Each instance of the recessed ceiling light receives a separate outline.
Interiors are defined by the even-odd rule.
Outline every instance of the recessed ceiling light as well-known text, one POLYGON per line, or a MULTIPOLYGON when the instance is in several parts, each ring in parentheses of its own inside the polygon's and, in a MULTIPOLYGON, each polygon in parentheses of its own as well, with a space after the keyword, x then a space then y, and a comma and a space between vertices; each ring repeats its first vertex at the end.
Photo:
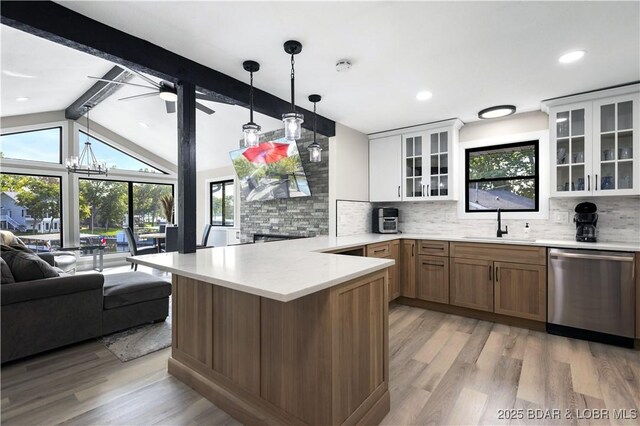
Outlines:
POLYGON ((416 94, 416 99, 420 101, 424 101, 429 99, 433 96, 431 92, 429 91, 421 91, 416 94))
POLYGON ((499 105, 501 106, 496 106, 488 108, 481 110, 478 114, 479 119, 491 119, 503 117, 514 114, 516 110, 516 107, 512 105, 499 105))
POLYGON ((571 63, 577 61, 583 57, 586 53, 586 51, 582 50, 578 50, 574 51, 568 52, 559 57, 558 61, 561 63, 571 63))
POLYGON ((149 128, 149 125, 146 123, 142 122, 138 122, 139 125, 144 128, 149 128))
POLYGON ((17 96, 16 101, 22 102, 30 100, 29 99, 29 97, 18 97, 17 96))

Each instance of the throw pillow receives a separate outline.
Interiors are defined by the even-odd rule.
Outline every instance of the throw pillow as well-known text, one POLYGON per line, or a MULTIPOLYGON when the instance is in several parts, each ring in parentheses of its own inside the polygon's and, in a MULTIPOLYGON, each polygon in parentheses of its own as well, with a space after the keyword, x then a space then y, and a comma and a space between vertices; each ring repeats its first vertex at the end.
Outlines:
POLYGON ((1 280, 0 284, 8 284, 13 283, 16 281, 15 280, 8 265, 2 257, 0 257, 1 280))
POLYGON ((0 255, 7 263, 16 282, 29 281, 46 278, 58 277, 59 273, 50 265, 35 254, 14 249, 3 245, 0 255))
POLYGON ((0 230, 0 244, 11 247, 30 251, 23 242, 10 231, 0 230))

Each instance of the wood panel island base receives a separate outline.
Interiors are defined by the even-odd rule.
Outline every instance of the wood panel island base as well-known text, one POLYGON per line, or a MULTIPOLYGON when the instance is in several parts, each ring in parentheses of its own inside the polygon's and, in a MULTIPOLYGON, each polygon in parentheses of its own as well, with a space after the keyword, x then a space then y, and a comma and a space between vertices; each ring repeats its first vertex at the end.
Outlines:
POLYGON ((304 424, 315 425, 378 424, 390 410, 388 338, 387 268, 288 302, 282 302, 178 275, 173 273, 173 339, 169 372, 240 421, 247 424, 304 424))

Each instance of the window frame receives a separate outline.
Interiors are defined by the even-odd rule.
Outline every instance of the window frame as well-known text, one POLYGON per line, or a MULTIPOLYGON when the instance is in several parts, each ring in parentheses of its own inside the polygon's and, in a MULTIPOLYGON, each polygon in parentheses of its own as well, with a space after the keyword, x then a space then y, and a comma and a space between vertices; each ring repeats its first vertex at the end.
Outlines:
MULTIPOLYGON (((164 182, 143 181, 117 178, 92 177, 82 177, 78 176, 78 194, 76 198, 78 202, 77 209, 79 213, 79 185, 81 180, 101 181, 110 182, 127 183, 127 195, 128 199, 127 208, 127 220, 130 226, 134 231, 134 207, 133 202, 134 196, 133 192, 134 184, 142 184, 163 185, 170 186, 175 200, 176 195, 174 183, 164 182)), ((128 252, 105 253, 105 256, 118 256, 128 252)), ((78 236, 80 233, 80 221, 77 217, 77 226, 78 236)))
POLYGON ((63 156, 64 156, 63 147, 64 147, 63 140, 65 137, 63 124, 54 123, 50 123, 39 126, 25 126, 22 130, 10 131, 1 133, 0 137, 4 136, 8 136, 49 130, 58 129, 58 148, 59 154, 58 161, 45 161, 33 159, 19 159, 7 157, 2 158, 2 161, 17 164, 26 164, 33 163, 37 164, 56 165, 62 166, 63 156))
POLYGON ((235 187, 236 183, 234 178, 227 178, 226 179, 214 180, 208 182, 208 192, 209 224, 212 226, 219 227, 232 228, 236 226, 236 198, 235 187), (221 183, 222 189, 222 224, 214 224, 213 221, 212 196, 212 189, 213 185, 217 185, 221 183), (230 183, 234 185, 233 197, 234 201, 233 212, 233 224, 225 224, 226 220, 226 203, 224 202, 225 198, 226 190, 226 184, 230 183))
POLYGON ((508 181, 528 179, 533 179, 535 188, 535 205, 534 209, 500 209, 501 212, 526 213, 536 213, 540 212, 540 139, 533 139, 532 140, 509 143, 503 143, 465 149, 464 160, 464 169, 465 173, 464 186, 464 212, 470 214, 497 212, 497 209, 471 210, 469 204, 469 184, 477 182, 500 181, 508 181), (535 152, 534 175, 507 177, 478 179, 470 180, 469 175, 469 162, 471 153, 482 151, 500 150, 504 149, 521 147, 534 145, 535 152))
MULTIPOLYGON (((54 178, 58 179, 59 191, 59 208, 60 212, 59 223, 60 231, 59 229, 60 237, 60 250, 65 249, 64 232, 64 206, 63 199, 64 201, 63 190, 63 177, 58 175, 40 174, 27 173, 23 172, 19 172, 7 171, 3 170, 1 174, 10 175, 16 175, 36 177, 54 178)), ((23 208, 22 211, 23 217, 25 217, 25 210, 28 210, 23 208)))

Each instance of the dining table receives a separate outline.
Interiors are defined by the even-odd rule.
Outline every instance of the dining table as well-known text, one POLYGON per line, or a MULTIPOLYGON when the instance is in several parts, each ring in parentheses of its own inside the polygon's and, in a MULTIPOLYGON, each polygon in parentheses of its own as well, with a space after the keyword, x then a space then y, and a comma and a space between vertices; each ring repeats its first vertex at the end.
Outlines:
POLYGON ((139 237, 141 239, 153 239, 154 243, 157 247, 157 250, 159 254, 161 251, 160 240, 164 240, 166 237, 166 233, 164 232, 160 232, 156 233, 140 234, 139 237))

